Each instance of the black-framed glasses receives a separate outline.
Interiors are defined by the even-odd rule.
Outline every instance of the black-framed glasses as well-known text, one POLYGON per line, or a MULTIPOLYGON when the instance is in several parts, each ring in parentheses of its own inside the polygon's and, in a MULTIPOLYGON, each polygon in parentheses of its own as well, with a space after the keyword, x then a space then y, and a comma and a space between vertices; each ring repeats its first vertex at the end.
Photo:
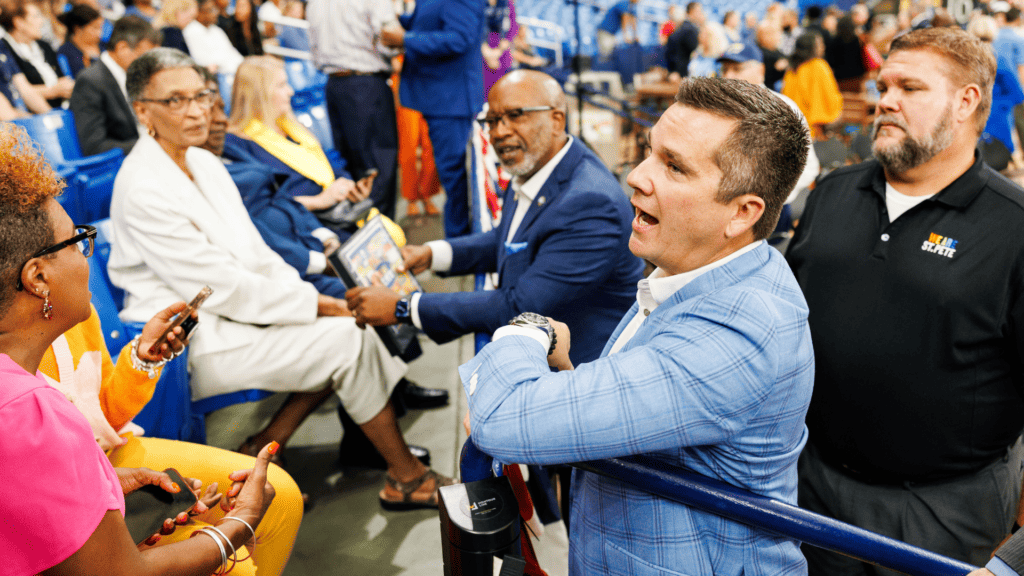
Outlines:
MULTIPOLYGON (((94 226, 83 224, 76 224, 76 234, 67 240, 39 250, 32 255, 29 260, 55 253, 69 246, 75 246, 80 253, 87 258, 92 255, 94 248, 94 239, 97 235, 97 230, 94 226)), ((19 276, 16 287, 20 291, 23 287, 19 274, 19 276)))
POLYGON ((525 107, 508 110, 501 114, 490 115, 483 117, 478 117, 477 120, 484 130, 489 130, 505 120, 509 126, 521 120, 526 113, 553 110, 554 106, 533 106, 531 107, 525 107))
POLYGON ((214 105, 216 98, 216 91, 209 89, 200 92, 190 97, 189 96, 177 95, 162 99, 155 99, 139 98, 137 101, 144 102, 161 104, 167 107, 170 112, 175 113, 179 113, 185 110, 193 100, 203 109, 206 110, 210 109, 214 105))

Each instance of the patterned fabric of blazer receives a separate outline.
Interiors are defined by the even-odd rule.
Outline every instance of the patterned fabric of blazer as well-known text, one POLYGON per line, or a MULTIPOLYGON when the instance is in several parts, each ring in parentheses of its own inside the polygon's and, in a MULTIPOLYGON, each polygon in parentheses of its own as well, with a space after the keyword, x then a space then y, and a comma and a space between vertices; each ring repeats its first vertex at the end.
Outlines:
MULTIPOLYGON (((634 304, 609 340, 600 359, 567 372, 550 373, 545 352, 535 340, 518 334, 497 339, 460 370, 471 412, 472 438, 482 450, 508 463, 555 464, 640 454, 791 504, 796 505, 797 459, 808 438, 804 420, 812 392, 814 364, 805 300, 783 256, 764 244, 732 261, 697 277, 652 311, 629 342, 616 354, 608 356, 612 344, 639 309, 634 304)), ((806 574, 806 564, 797 542, 651 495, 636 487, 590 473, 576 472, 573 479, 570 573, 575 574, 720 576, 806 574)))

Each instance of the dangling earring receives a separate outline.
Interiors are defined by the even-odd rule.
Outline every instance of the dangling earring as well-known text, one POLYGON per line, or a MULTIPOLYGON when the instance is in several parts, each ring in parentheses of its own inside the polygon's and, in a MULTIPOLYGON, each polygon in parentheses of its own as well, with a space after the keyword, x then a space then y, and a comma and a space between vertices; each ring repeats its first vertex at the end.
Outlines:
POLYGON ((45 290, 43 293, 44 297, 44 301, 42 311, 42 315, 45 320, 52 320, 52 312, 53 308, 48 298, 49 294, 49 290, 45 290))
POLYGON ((147 131, 150 137, 151 137, 155 138, 156 134, 156 133, 155 129, 151 126, 147 126, 147 131))

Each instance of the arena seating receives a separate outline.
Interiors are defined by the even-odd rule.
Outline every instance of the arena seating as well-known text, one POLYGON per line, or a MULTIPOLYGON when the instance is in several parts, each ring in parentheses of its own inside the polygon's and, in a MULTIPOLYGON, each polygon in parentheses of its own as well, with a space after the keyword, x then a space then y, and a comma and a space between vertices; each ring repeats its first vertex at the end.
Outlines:
POLYGON ((63 109, 11 121, 24 128, 39 147, 47 161, 59 171, 69 167, 75 171, 66 180, 74 185, 74 191, 77 195, 79 221, 91 221, 108 217, 114 179, 124 158, 123 152, 117 148, 101 154, 83 157, 72 113, 63 109))

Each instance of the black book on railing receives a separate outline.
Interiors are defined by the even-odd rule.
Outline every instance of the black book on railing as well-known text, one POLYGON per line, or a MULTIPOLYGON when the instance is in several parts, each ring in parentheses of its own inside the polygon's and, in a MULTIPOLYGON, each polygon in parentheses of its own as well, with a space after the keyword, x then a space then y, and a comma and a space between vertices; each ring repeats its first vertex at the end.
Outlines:
MULTIPOLYGON (((396 268, 403 260, 398 246, 385 227, 380 216, 376 216, 368 221, 345 242, 340 248, 328 256, 329 263, 347 287, 372 286, 372 278, 375 273, 379 274, 381 283, 403 295, 409 295, 423 290, 415 277, 407 272, 398 272, 396 268)), ((402 356, 416 335, 418 330, 413 326, 408 324, 374 327, 392 356, 402 356)))

